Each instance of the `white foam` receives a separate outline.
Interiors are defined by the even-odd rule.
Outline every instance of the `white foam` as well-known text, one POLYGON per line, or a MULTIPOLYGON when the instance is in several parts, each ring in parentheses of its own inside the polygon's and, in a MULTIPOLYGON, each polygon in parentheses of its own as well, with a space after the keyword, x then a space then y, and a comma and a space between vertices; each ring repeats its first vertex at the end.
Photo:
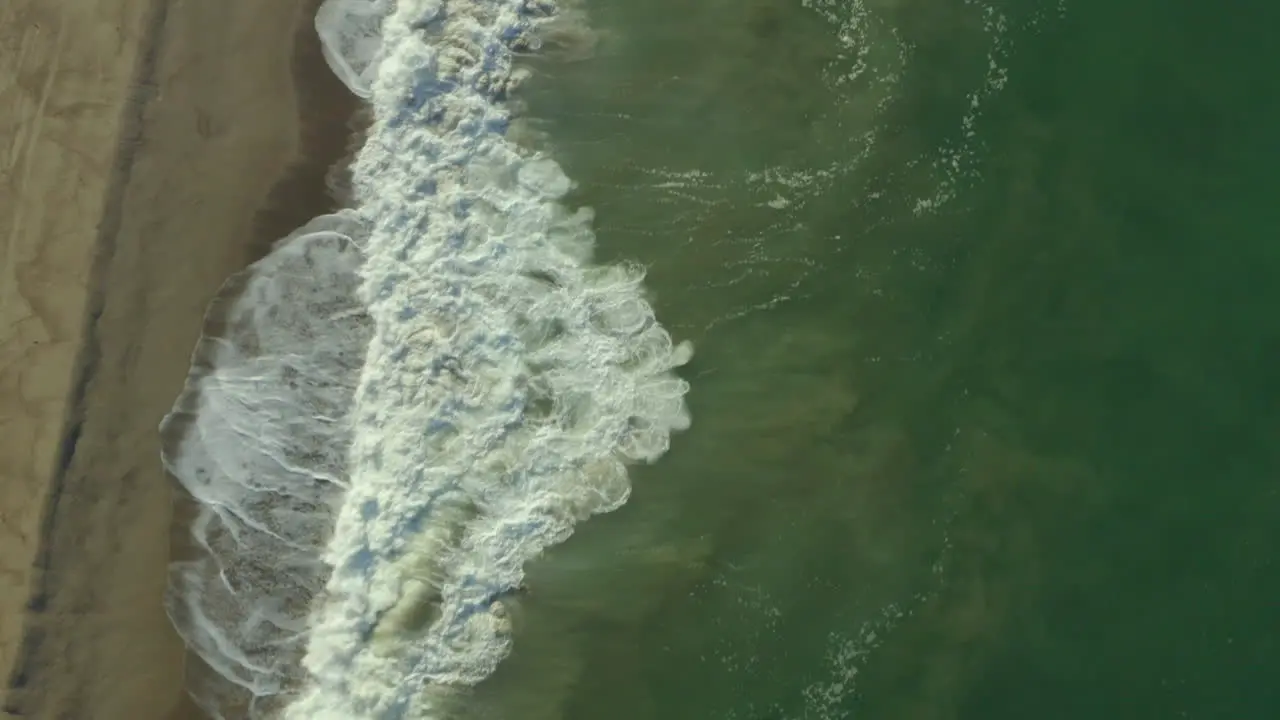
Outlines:
POLYGON ((359 255, 349 236, 355 229, 350 217, 325 215, 280 242, 269 256, 227 281, 210 309, 206 333, 195 350, 189 379, 174 409, 161 424, 164 464, 199 503, 192 528, 194 558, 174 563, 167 603, 171 619, 187 643, 224 682, 192 690, 200 702, 215 717, 243 717, 274 704, 272 699, 295 690, 302 677, 298 667, 311 602, 330 574, 319 558, 330 534, 343 488, 347 485, 346 455, 350 434, 346 418, 372 327, 357 296, 359 255))
MULTIPOLYGON (((1007 59, 1010 49, 1008 20, 1000 10, 979 0, 965 0, 965 4, 981 15, 982 29, 990 41, 986 55, 987 64, 981 85, 967 93, 968 106, 960 122, 960 136, 938 148, 933 166, 942 180, 931 196, 917 198, 912 211, 919 216, 935 212, 954 199, 960 191, 980 180, 980 148, 977 127, 984 105, 1003 90, 1008 80, 1007 59)), ((1038 22, 1039 12, 1031 20, 1032 24, 1038 22)))
POLYGON ((384 19, 393 9, 395 0, 325 0, 316 11, 315 28, 320 38, 323 55, 336 76, 357 96, 367 99, 371 97, 372 85, 382 53, 381 26, 384 19))
POLYGON ((376 121, 352 171, 360 214, 370 225, 361 291, 375 328, 357 390, 349 485, 325 559, 333 569, 303 660, 310 683, 285 716, 307 720, 444 716, 457 691, 486 677, 509 650, 509 629, 502 597, 520 585, 524 563, 571 534, 576 522, 623 505, 630 491, 625 463, 654 460, 667 450, 670 433, 689 425, 683 398, 689 386, 670 372, 691 356, 688 344, 674 345, 644 298, 638 266, 592 266, 591 211, 571 211, 559 202, 573 185, 552 159, 523 152, 504 136, 510 114, 502 102, 512 82, 511 46, 528 38, 537 8, 518 0, 402 0, 381 26, 381 58, 371 88, 376 121))

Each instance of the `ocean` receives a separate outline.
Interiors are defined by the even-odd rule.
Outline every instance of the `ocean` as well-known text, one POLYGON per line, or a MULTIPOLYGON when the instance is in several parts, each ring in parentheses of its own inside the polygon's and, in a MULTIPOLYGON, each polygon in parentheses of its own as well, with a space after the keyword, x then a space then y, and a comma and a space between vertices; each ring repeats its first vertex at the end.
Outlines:
POLYGON ((193 556, 175 563, 169 613, 204 665, 191 692, 214 717, 584 720, 920 718, 1266 718, 1280 713, 1273 552, 1280 526, 1280 328, 1265 298, 1280 292, 1274 171, 1280 103, 1270 5, 1223 10, 1183 0, 561 0, 327 0, 316 20, 331 68, 372 110, 373 122, 350 169, 352 207, 305 225, 223 289, 184 393, 164 425, 166 466, 199 503, 193 556))

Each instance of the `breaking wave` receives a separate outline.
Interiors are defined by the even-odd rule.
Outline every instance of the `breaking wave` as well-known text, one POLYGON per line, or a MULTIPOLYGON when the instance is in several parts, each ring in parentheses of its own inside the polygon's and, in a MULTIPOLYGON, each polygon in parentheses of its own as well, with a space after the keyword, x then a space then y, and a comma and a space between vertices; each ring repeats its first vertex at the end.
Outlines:
POLYGON ((327 59, 337 76, 373 107, 374 123, 351 171, 355 209, 318 219, 281 242, 269 256, 229 281, 213 307, 184 392, 163 425, 165 465, 197 501, 194 558, 175 563, 168 604, 174 624, 212 672, 192 693, 216 717, 361 718, 441 718, 463 690, 489 675, 510 649, 509 603, 520 593, 524 563, 571 534, 577 522, 625 504, 630 490, 626 464, 654 461, 667 450, 671 433, 689 426, 684 400, 689 385, 672 373, 692 355, 688 344, 675 344, 653 316, 637 266, 592 264, 592 212, 561 203, 572 183, 551 158, 519 148, 507 138, 514 51, 536 49, 555 8, 540 0, 327 0, 315 18, 327 59))

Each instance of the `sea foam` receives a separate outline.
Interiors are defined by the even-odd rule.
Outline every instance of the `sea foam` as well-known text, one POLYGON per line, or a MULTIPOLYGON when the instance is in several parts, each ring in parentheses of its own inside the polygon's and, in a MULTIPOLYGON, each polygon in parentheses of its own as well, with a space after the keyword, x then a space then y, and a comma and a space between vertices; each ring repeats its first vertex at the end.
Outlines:
POLYGON ((358 295, 360 255, 351 238, 362 233, 352 214, 319 217, 277 244, 273 252, 226 282, 207 313, 205 332, 195 351, 186 387, 161 426, 163 462, 167 468, 197 503, 190 527, 193 544, 172 567, 167 605, 171 620, 190 648, 202 657, 209 672, 196 672, 191 679, 192 694, 215 718, 269 715, 304 678, 300 666, 312 602, 331 574, 321 559, 348 482, 349 412, 373 325, 358 295))
MULTIPOLYGON (((356 208, 339 219, 351 226, 346 233, 301 231, 250 273, 265 289, 272 259, 319 236, 339 245, 359 288, 331 273, 308 286, 342 300, 340 311, 318 310, 303 342, 254 348, 263 370, 244 386, 212 379, 251 373, 240 354, 196 363, 185 397, 217 389, 218 409, 184 400, 178 408, 185 442, 167 445, 167 464, 220 527, 221 544, 200 541, 206 552, 174 586, 174 620, 194 649, 253 705, 250 715, 305 719, 444 718, 465 689, 489 675, 510 649, 511 631, 506 605, 521 587, 523 566, 589 516, 620 507, 630 494, 626 464, 654 461, 668 449, 670 433, 687 427, 686 383, 671 372, 692 355, 688 343, 674 344, 645 299, 639 266, 592 264, 592 212, 560 202, 573 185, 553 159, 522 149, 508 139, 514 48, 537 48, 539 24, 554 8, 540 0, 328 0, 317 15, 317 28, 336 75, 372 104, 374 123, 351 171, 356 208), (324 354, 365 346, 358 376, 324 354), (210 585, 225 584, 218 603, 232 612, 196 614, 210 585), (310 407, 307 393, 329 393, 326 412, 286 412, 310 407), (229 440, 191 431, 217 419, 229 440), (282 453, 305 437, 316 457, 282 453), (225 463, 251 451, 264 459, 255 465, 225 463), (256 514, 286 513, 291 523, 273 524, 256 514), (228 572, 249 567, 240 584, 228 583, 228 572)), ((274 317, 303 309, 265 311, 256 338, 269 334, 274 317)), ((223 345, 220 337, 206 337, 201 347, 223 345)))

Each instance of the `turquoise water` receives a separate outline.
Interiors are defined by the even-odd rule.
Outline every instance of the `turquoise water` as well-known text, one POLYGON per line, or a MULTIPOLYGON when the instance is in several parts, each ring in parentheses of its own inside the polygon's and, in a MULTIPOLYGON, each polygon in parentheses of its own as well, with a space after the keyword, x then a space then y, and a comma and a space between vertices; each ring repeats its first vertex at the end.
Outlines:
POLYGON ((577 185, 567 201, 595 207, 599 258, 645 262, 656 312, 673 335, 698 347, 687 368, 694 425, 657 464, 633 471, 634 494, 625 508, 590 521, 528 569, 528 591, 517 604, 513 653, 468 705, 473 717, 654 718, 1260 718, 1280 715, 1277 580, 1272 558, 1280 530, 1280 320, 1280 205, 1274 198, 1280 108, 1273 6, 1115 0, 968 2, 956 0, 589 1, 583 6, 597 39, 586 60, 581 36, 528 63, 535 74, 523 89, 526 143, 551 151, 577 185))

